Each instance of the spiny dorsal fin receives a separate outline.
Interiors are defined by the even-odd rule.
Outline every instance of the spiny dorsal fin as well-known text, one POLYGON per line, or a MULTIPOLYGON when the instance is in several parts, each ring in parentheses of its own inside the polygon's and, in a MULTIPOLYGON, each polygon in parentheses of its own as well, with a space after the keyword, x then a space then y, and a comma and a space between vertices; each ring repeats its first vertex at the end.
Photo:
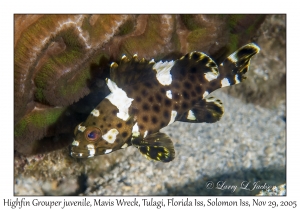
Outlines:
POLYGON ((148 61, 143 58, 139 60, 136 54, 130 59, 128 58, 124 55, 121 60, 119 66, 118 64, 114 62, 111 64, 110 73, 111 80, 113 80, 118 86, 118 87, 122 88, 127 85, 134 84, 140 81, 144 82, 147 81, 151 81, 155 80, 155 73, 152 68, 155 63, 152 59, 150 62, 148 61))
POLYGON ((224 112, 223 104, 220 100, 213 97, 208 97, 196 103, 194 107, 190 110, 180 116, 181 117, 176 118, 176 121, 188 122, 193 123, 199 123, 204 122, 209 123, 213 123, 221 119, 222 116, 224 112))
POLYGON ((250 63, 250 59, 261 50, 260 49, 255 43, 249 43, 236 51, 229 56, 221 63, 219 67, 220 75, 220 79, 226 78, 228 81, 230 85, 237 84, 241 82, 247 78, 244 75, 248 70, 250 63))
POLYGON ((175 157, 175 153, 174 146, 170 138, 170 137, 163 133, 157 132, 159 133, 154 133, 147 136, 144 139, 140 137, 141 138, 136 138, 132 140, 132 144, 139 149, 140 152, 148 159, 164 162, 168 162, 172 161, 175 157))

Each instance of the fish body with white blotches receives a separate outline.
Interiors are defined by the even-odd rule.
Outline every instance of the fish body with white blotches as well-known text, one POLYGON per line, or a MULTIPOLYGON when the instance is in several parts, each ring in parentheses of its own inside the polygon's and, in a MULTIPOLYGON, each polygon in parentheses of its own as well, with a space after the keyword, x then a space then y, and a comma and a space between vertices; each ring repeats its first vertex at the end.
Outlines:
POLYGON ((70 153, 72 157, 85 158, 106 154, 133 145, 145 156, 149 159, 165 162, 173 160, 175 156, 174 146, 169 136, 160 132, 160 129, 171 124, 176 121, 195 123, 212 123, 220 120, 224 111, 221 100, 207 96, 216 89, 240 83, 245 79, 245 74, 248 70, 251 57, 259 52, 259 48, 254 42, 244 46, 225 59, 219 66, 207 54, 200 52, 191 52, 177 60, 163 62, 147 61, 143 59, 139 60, 136 55, 129 59, 124 55, 119 65, 113 61, 111 65, 111 76, 106 81, 111 93, 96 107, 92 111, 86 121, 79 124, 75 129, 75 139, 71 146, 70 153))

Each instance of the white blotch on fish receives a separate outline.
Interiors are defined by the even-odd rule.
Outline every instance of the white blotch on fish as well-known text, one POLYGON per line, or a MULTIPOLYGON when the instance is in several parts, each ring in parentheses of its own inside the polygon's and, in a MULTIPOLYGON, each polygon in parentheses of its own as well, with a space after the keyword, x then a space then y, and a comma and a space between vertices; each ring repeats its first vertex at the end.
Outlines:
POLYGON ((205 91, 203 95, 203 98, 205 98, 208 94, 209 96, 209 92, 207 91, 205 91))
POLYGON ((95 149, 89 149, 89 156, 87 157, 93 157, 95 154, 95 149))
POLYGON ((192 120, 196 120, 196 118, 192 110, 189 110, 188 114, 187 119, 192 120))
POLYGON ((99 113, 99 110, 95 109, 90 113, 94 116, 97 117, 100 115, 99 113))
POLYGON ((117 129, 113 129, 109 130, 106 134, 102 136, 103 139, 111 144, 114 143, 115 139, 116 141, 116 137, 119 133, 117 129))
POLYGON ((113 149, 107 149, 105 152, 105 154, 107 154, 113 151, 111 150, 113 149))
POLYGON ((78 146, 79 145, 79 141, 74 140, 72 143, 73 146, 78 146))
POLYGON ((240 83, 240 79, 239 81, 238 76, 236 73, 235 78, 235 82, 236 84, 240 83))
POLYGON ((86 128, 87 127, 83 126, 78 125, 78 130, 82 132, 84 132, 86 128))
POLYGON ((174 122, 177 115, 177 111, 173 110, 172 110, 171 114, 171 118, 169 123, 167 124, 169 125, 173 123, 174 122))
POLYGON ((136 122, 132 129, 132 136, 134 137, 138 137, 140 135, 139 128, 137 122, 136 122))
POLYGON ((122 145, 121 148, 123 149, 128 147, 128 144, 126 143, 122 145))
POLYGON ((221 80, 221 87, 231 86, 230 85, 229 80, 226 78, 225 78, 221 80))
POLYGON ((169 61, 164 62, 160 61, 161 62, 155 63, 153 66, 153 70, 154 68, 157 72, 156 75, 157 80, 163 85, 170 85, 172 82, 172 76, 170 72, 175 63, 174 61, 169 61))
POLYGON ((208 72, 203 74, 205 74, 205 77, 207 81, 211 81, 217 78, 219 76, 213 72, 208 72))
POLYGON ((125 121, 129 118, 128 110, 131 105, 131 104, 134 99, 127 97, 127 96, 126 92, 117 86, 115 82, 114 82, 109 79, 107 79, 107 84, 109 88, 112 93, 107 96, 106 98, 114 105, 119 109, 119 111, 116 116, 125 121))
POLYGON ((146 130, 144 134, 144 138, 147 136, 148 132, 148 130, 146 130))
POLYGON ((171 90, 167 90, 169 91, 166 91, 166 96, 170 99, 172 99, 172 94, 171 90))
POLYGON ((94 145, 93 144, 89 144, 88 143, 87 148, 90 150, 94 149, 94 145))

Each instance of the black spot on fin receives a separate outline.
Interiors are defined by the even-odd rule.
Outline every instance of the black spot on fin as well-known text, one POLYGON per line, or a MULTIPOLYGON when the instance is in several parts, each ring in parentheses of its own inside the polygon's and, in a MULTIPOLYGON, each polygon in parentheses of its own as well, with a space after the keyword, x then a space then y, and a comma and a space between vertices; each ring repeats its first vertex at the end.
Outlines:
POLYGON ((135 84, 138 82, 152 81, 156 80, 156 75, 152 68, 155 63, 154 62, 150 62, 144 59, 144 58, 139 60, 135 54, 131 59, 128 58, 124 55, 121 60, 118 64, 114 62, 111 64, 110 73, 110 79, 116 83, 118 87, 122 88, 131 84, 135 84))
POLYGON ((182 77, 187 76, 187 75, 191 77, 196 77, 201 81, 205 81, 207 80, 203 80, 205 75, 208 73, 210 75, 216 78, 219 74, 218 67, 214 60, 204 53, 194 51, 196 52, 193 52, 189 53, 177 60, 174 66, 171 71, 172 77, 172 78, 182 80, 182 77))
POLYGON ((190 110, 176 118, 176 121, 188 122, 193 123, 199 123, 204 122, 209 123, 213 123, 221 119, 222 116, 224 112, 223 104, 220 100, 213 97, 209 97, 204 99, 203 99, 195 104, 195 106, 190 110))
POLYGON ((157 132, 159 133, 154 133, 147 136, 143 139, 144 138, 136 138, 132 140, 132 144, 138 148, 141 153, 149 159, 164 162, 168 162, 172 161, 175 157, 175 153, 174 146, 170 138, 170 137, 163 133, 157 132))
POLYGON ((229 56, 219 65, 220 77, 221 80, 225 78, 227 78, 230 85, 237 84, 241 82, 246 78, 244 75, 248 70, 250 63, 251 58, 260 51, 260 48, 254 43, 249 43, 236 51, 229 56))

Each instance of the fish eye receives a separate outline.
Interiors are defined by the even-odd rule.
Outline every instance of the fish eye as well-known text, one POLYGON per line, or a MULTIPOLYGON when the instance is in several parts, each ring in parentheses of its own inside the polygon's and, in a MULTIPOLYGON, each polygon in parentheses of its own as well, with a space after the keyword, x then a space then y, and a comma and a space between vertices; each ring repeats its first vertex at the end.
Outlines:
POLYGON ((90 141, 94 141, 98 139, 99 139, 100 135, 101 137, 101 133, 100 129, 94 127, 86 129, 85 134, 86 139, 90 141))

